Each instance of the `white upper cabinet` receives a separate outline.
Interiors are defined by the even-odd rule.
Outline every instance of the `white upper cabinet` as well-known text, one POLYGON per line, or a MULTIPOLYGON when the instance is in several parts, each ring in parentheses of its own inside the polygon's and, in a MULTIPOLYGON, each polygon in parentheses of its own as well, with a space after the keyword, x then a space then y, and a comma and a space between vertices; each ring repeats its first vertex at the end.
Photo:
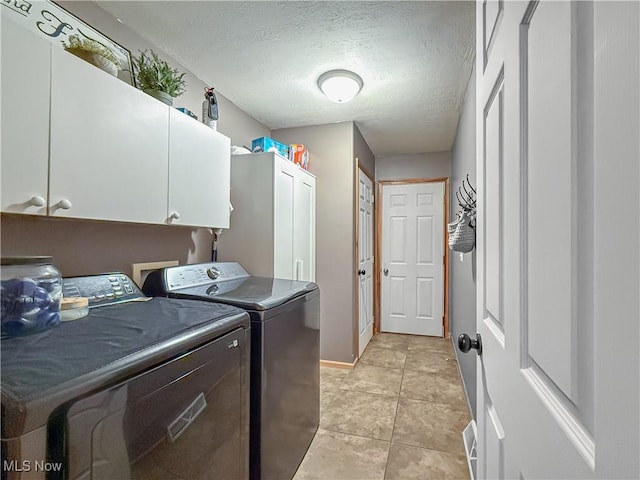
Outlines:
POLYGON ((234 206, 229 230, 222 235, 219 246, 218 259, 222 261, 240 261, 251 275, 307 281, 315 281, 316 217, 315 213, 316 197, 314 176, 286 159, 274 153, 231 156, 231 200, 234 206))
POLYGON ((49 214, 55 216, 146 223, 164 223, 167 217, 169 107, 112 76, 61 49, 52 49, 49 214))
POLYGON ((7 212, 45 215, 48 186, 49 120, 51 43, 37 36, 3 16, 1 32, 1 57, 2 61, 1 76, 1 211, 7 212))
POLYGON ((225 228, 229 227, 230 173, 230 139, 75 56, 3 17, 1 33, 2 74, 1 211, 6 212, 113 221, 225 228))
POLYGON ((230 139, 179 111, 171 108, 170 117, 169 163, 169 203, 167 223, 178 225, 203 226, 222 228, 229 228, 230 174, 230 139))

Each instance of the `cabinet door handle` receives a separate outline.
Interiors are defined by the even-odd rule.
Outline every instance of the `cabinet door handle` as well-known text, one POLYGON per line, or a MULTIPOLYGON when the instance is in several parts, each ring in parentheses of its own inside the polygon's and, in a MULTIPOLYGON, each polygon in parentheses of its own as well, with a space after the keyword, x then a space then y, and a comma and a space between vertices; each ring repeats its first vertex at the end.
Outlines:
POLYGON ((301 280, 302 276, 302 266, 303 260, 301 259, 296 259, 296 280, 301 280))
POLYGON ((46 202, 44 198, 36 195, 37 196, 32 196, 28 203, 29 203, 30 206, 41 207, 45 206, 46 202))
POLYGON ((177 212, 173 212, 170 217, 170 219, 174 220, 178 220, 180 218, 180 214, 177 212))
POLYGON ((67 199, 63 199, 59 201, 57 205, 60 209, 68 210, 72 207, 72 203, 67 199))

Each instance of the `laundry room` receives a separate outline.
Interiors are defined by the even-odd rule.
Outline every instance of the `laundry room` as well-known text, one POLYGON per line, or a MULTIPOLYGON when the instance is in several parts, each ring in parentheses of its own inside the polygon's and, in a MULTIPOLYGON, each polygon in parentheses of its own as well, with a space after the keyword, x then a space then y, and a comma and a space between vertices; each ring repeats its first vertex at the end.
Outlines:
MULTIPOLYGON (((8 339, 3 346, 3 389, 14 394, 7 411, 37 410, 38 420, 28 423, 3 432, 9 459, 21 462, 52 458, 63 467, 59 478, 145 478, 149 477, 287 479, 317 474, 332 478, 361 476, 372 467, 398 466, 406 451, 390 450, 406 355, 416 366, 413 375, 419 380, 425 357, 445 394, 415 393, 409 397, 425 400, 399 415, 420 416, 427 400, 444 402, 445 410, 436 414, 449 432, 440 443, 419 442, 414 461, 445 462, 444 470, 469 475, 462 432, 471 419, 449 334, 444 275, 438 276, 440 305, 432 336, 409 346, 406 335, 384 337, 380 324, 381 266, 375 260, 382 220, 374 201, 384 188, 421 188, 419 198, 436 197, 439 244, 431 246, 442 256, 449 186, 453 187, 451 150, 473 65, 473 4, 407 4, 407 8, 313 2, 314 13, 285 3, 165 2, 145 11, 138 2, 15 2, 2 6, 3 118, 3 140, 2 173, 2 255, 5 263, 44 262, 61 275, 65 300, 87 298, 89 303, 64 305, 59 325, 8 339), (169 117, 169 152, 161 150, 167 136, 156 127, 165 106, 142 93, 144 62, 155 62, 172 68, 183 93, 175 95, 169 117), (443 37, 424 50, 442 72, 426 83, 419 70, 408 79, 407 63, 397 54, 420 55, 423 32, 404 40, 403 26, 417 12, 417 30, 445 22, 443 37), (35 378, 33 384, 14 380, 44 366, 24 350, 41 336, 49 336, 53 368, 94 351, 102 353, 75 370, 35 378), (125 56, 115 78, 67 53, 87 36, 125 56), (360 449, 358 435, 382 450, 340 472, 314 463, 328 439, 349 458, 360 449), (195 37, 198 62, 184 55, 169 39, 184 27, 184 35, 194 35, 215 11, 217 34, 211 40, 195 37), (71 455, 64 449, 93 428, 94 443, 109 445, 103 466, 96 466, 90 447, 71 455), (329 98, 333 75, 345 72, 355 88, 353 101, 329 98), (191 373, 176 371, 175 350, 179 345, 203 366, 191 373), (198 436, 219 438, 209 459, 202 451, 184 456, 198 436), (285 57, 302 58, 295 38, 306 38, 303 49, 318 50, 318 57, 304 62, 284 62, 285 57), (290 35, 272 25, 291 13, 300 24, 290 35), (231 347, 219 371, 208 361, 223 344, 231 347), (336 41, 359 46, 352 53, 324 39, 336 20, 336 41), (372 38, 376 21, 384 21, 390 40, 372 38), (91 323, 107 318, 114 323, 91 338, 91 323), (186 379, 172 391, 157 388, 181 373, 186 379), (155 417, 144 413, 151 401, 167 404, 155 417), (89 424, 80 421, 97 401, 102 405, 89 424), (304 148, 299 166, 283 149, 304 148), (166 326, 154 329, 149 323, 151 316, 163 317, 166 326), (207 431, 212 422, 227 417, 226 428, 207 431), (202 140, 195 135, 205 126, 217 132, 202 140), (369 41, 383 50, 376 57, 367 53, 369 41), (406 103, 423 102, 426 108, 398 109, 406 103), (261 70, 275 62, 277 67, 268 79, 261 70), (173 17, 177 29, 157 29, 173 17), (135 342, 127 338, 127 332, 146 332, 135 342), (373 405, 381 418, 372 418, 365 405, 373 405), (28 166, 16 164, 12 152, 18 152, 28 166), (110 334, 114 348, 101 351, 110 334), (56 385, 65 385, 66 396, 61 400, 56 385), (27 447, 35 452, 31 457, 16 453, 27 447), (74 338, 81 338, 83 347, 72 348, 74 338), (142 373, 154 363, 156 373, 142 373), (205 370, 220 381, 206 380, 205 370), (247 15, 264 23, 245 22, 247 15), (433 458, 425 446, 439 451, 433 458), (237 460, 221 461, 223 453, 237 460)), ((3 279, 22 278, 19 270, 44 268, 40 265, 3 265, 3 279)), ((12 467, 9 478, 26 478, 36 470, 18 472, 12 467)), ((416 334, 404 324, 399 331, 416 334)))
MULTIPOLYGON (((2 480, 135 479, 353 480, 510 478, 638 478, 637 464, 602 453, 608 437, 631 439, 615 445, 625 460, 638 453, 640 435, 604 405, 623 384, 595 361, 633 366, 638 389, 638 349, 610 336, 620 330, 638 338, 637 312, 624 301, 640 280, 614 259, 606 263, 613 244, 637 261, 637 235, 607 236, 624 222, 597 209, 638 171, 628 152, 638 129, 638 62, 640 7, 634 2, 381 1, 213 1, 185 2, 6 0, 0 3, 1 130, 0 221, 2 336, 0 347, 2 480), (620 307, 620 328, 599 328, 605 305, 620 307), (617 287, 596 289, 599 270, 617 287), (601 144, 623 163, 604 162, 601 144), (590 48, 601 44, 600 64, 590 48), (528 451, 550 460, 535 463, 528 451), (616 134, 603 126, 622 125, 616 134)), ((640 399, 625 386, 630 406, 640 399)))

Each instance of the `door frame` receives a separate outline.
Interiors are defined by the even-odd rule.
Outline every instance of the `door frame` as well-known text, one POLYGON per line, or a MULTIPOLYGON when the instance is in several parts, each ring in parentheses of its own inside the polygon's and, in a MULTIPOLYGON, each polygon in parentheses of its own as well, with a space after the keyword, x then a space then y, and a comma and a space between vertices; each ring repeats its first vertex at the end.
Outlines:
MULTIPOLYGON (((359 309, 360 305, 359 298, 359 277, 357 273, 359 266, 359 256, 358 252, 359 244, 359 169, 372 181, 372 193, 374 193, 376 184, 374 177, 365 166, 360 163, 358 157, 355 157, 354 166, 353 198, 354 204, 353 212, 354 218, 353 226, 354 225, 353 235, 354 241, 353 256, 352 296, 354 300, 353 309, 353 341, 352 346, 353 354, 353 358, 359 359, 359 309)), ((376 241, 377 219, 374 212, 372 216, 373 226, 373 234, 372 238, 374 257, 372 263, 372 267, 375 275, 377 268, 378 260, 376 254, 376 241)), ((376 331, 376 300, 375 277, 374 275, 373 300, 372 298, 374 313, 373 335, 376 331)), ((374 194, 374 210, 376 205, 376 195, 374 194)))
MULTIPOLYGON (((443 232, 444 260, 443 293, 443 338, 449 339, 449 259, 448 236, 447 224, 449 223, 449 177, 438 177, 436 178, 387 180, 376 182, 376 193, 374 205, 375 211, 376 225, 374 239, 374 255, 375 265, 378 265, 378 259, 381 259, 382 249, 382 207, 381 202, 377 200, 382 198, 382 190, 384 186, 399 185, 407 185, 421 183, 444 183, 443 216, 444 225, 443 232)), ((380 332, 381 274, 380 269, 374 266, 374 335, 380 332)))

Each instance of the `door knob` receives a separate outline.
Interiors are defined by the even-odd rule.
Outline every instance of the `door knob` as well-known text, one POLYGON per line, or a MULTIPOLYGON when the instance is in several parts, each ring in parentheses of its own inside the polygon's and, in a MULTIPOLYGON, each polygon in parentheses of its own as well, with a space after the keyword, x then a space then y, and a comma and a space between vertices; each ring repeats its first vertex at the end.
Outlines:
POLYGON ((358 275, 362 276, 366 274, 366 272, 363 268, 362 270, 358 270, 358 275))
POLYGON ((479 356, 482 355, 482 342, 481 335, 477 333, 475 339, 470 338, 469 335, 462 333, 458 338, 458 347, 461 352, 466 353, 470 351, 470 349, 476 349, 479 356))
POLYGON ((384 275, 387 276, 388 276, 389 271, 386 267, 383 271, 384 275))

